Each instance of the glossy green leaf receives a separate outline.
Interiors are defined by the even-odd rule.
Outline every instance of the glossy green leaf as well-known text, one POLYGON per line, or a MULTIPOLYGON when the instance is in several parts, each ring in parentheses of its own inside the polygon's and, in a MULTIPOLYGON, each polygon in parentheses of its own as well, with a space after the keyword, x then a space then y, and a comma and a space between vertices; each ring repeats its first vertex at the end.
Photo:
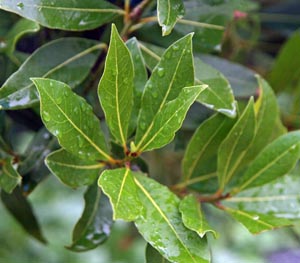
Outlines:
POLYGON ((86 30, 95 28, 107 23, 119 15, 123 14, 124 12, 106 1, 100 1, 88 0, 84 1, 78 0, 69 1, 51 0, 28 0, 24 1, 14 0, 0 0, 0 8, 17 14, 24 17, 37 22, 46 27, 67 30, 86 30))
POLYGON ((260 95, 258 99, 255 103, 256 118, 257 122, 256 127, 255 136, 251 146, 250 146, 241 163, 244 165, 248 163, 253 160, 262 149, 269 143, 272 138, 272 135, 276 121, 279 116, 279 113, 277 104, 276 97, 271 88, 266 81, 261 78, 262 77, 257 76, 260 90, 260 95))
POLYGON ((232 192, 235 193, 239 192, 245 189, 263 185, 275 179, 288 173, 295 165, 297 161, 300 157, 300 131, 294 131, 281 136, 266 147, 259 154, 254 160, 241 178, 239 182, 239 186, 232 192))
POLYGON ((165 36, 169 34, 170 34, 178 19, 183 17, 183 16, 185 12, 183 2, 182 0, 158 0, 157 3, 157 7, 158 21, 160 26, 162 26, 162 35, 165 36))
POLYGON ((160 253, 149 244, 147 244, 146 249, 146 254, 145 252, 146 259, 146 263, 170 263, 170 261, 169 261, 163 257, 160 253))
POLYGON ((87 190, 84 195, 85 203, 85 207, 83 213, 81 217, 74 228, 73 235, 72 239, 73 241, 71 245, 66 248, 77 252, 81 252, 96 248, 100 244, 106 241, 110 234, 110 231, 113 223, 112 216, 112 211, 111 206, 107 197, 102 193, 97 184, 92 184, 87 190))
POLYGON ((240 209, 259 213, 268 214, 274 215, 278 217, 282 217, 292 219, 300 219, 300 195, 299 190, 300 186, 299 175, 299 165, 298 169, 282 177, 277 178, 277 179, 270 183, 250 189, 242 191, 242 192, 230 198, 226 199, 225 205, 230 207, 234 209, 240 209))
POLYGON ((147 242, 161 253, 166 258, 171 262, 209 262, 209 258, 210 258, 205 237, 202 240, 199 235, 184 226, 178 208, 180 201, 177 196, 170 191, 167 187, 161 185, 155 181, 143 175, 137 174, 135 176, 135 181, 138 191, 139 197, 144 207, 145 213, 136 219, 135 223, 139 231, 147 242))
POLYGON ((248 104, 243 113, 230 131, 229 133, 220 146, 218 153, 218 175, 220 187, 223 190, 228 182, 232 179, 243 157, 246 153, 255 135, 256 123, 253 98, 251 98, 248 104))
POLYGON ((141 108, 138 120, 138 126, 135 139, 136 145, 139 145, 140 151, 146 142, 145 140, 148 135, 153 129, 154 121, 157 115, 161 113, 161 111, 165 106, 165 104, 173 100, 178 96, 184 86, 185 87, 192 86, 194 82, 194 75, 192 51, 192 33, 179 40, 169 47, 163 55, 161 60, 154 69, 150 78, 147 83, 143 94, 141 108))
POLYGON ((276 91, 281 91, 290 88, 294 88, 295 81, 300 79, 299 75, 300 63, 298 58, 300 55, 299 44, 300 46, 300 31, 298 30, 291 36, 281 49, 278 56, 275 61, 271 72, 268 79, 271 85, 276 91))
POLYGON ((84 80, 93 66, 98 57, 103 45, 91 40, 76 38, 64 38, 62 39, 55 40, 38 49, 30 56, 14 74, 9 77, 0 89, 0 107, 5 110, 14 109, 26 108, 30 107, 38 102, 38 95, 33 83, 30 80, 31 77, 35 77, 52 78, 67 83, 73 88, 84 80))
POLYGON ((129 125, 128 131, 128 135, 132 134, 132 133, 136 127, 138 114, 141 106, 141 100, 145 84, 146 84, 148 77, 145 62, 140 49, 139 44, 136 38, 130 38, 126 43, 127 46, 131 54, 132 59, 134 67, 134 79, 133 83, 134 89, 133 88, 134 98, 134 104, 132 109, 131 118, 129 125))
POLYGON ((217 236, 217 232, 210 227, 201 209, 201 203, 197 201, 197 199, 192 195, 188 195, 181 201, 179 207, 179 211, 181 212, 183 224, 188 228, 194 231, 202 238, 208 233, 211 232, 216 238, 217 236))
POLYGON ((195 73, 196 83, 203 83, 208 85, 207 89, 201 93, 197 100, 199 102, 206 106, 219 112, 224 114, 229 117, 236 117, 236 104, 230 84, 226 78, 218 71, 198 58, 195 58, 194 62, 195 64, 195 73))
POLYGON ((3 203, 6 208, 18 222, 24 229, 27 233, 42 243, 46 244, 47 242, 43 235, 31 205, 27 199, 22 193, 20 189, 17 186, 11 194, 6 193, 3 191, 1 191, 1 199, 3 203))
POLYGON ((68 152, 61 148, 60 150, 53 152, 49 155, 47 157, 45 161, 47 166, 51 172, 61 180, 65 184, 71 187, 78 187, 92 184, 96 179, 99 176, 101 168, 103 168, 104 164, 95 161, 84 159, 79 158, 76 156, 68 152))
POLYGON ((93 112, 92 108, 84 99, 73 92, 68 85, 54 80, 38 78, 32 79, 38 90, 40 97, 41 117, 46 127, 53 135, 57 137, 60 145, 66 150, 80 158, 94 160, 107 160, 112 158, 108 155, 108 151, 104 136, 101 130, 99 121, 93 112))
POLYGON ((113 208, 113 220, 122 219, 126 221, 132 221, 142 214, 142 206, 138 197, 136 186, 134 181, 133 172, 126 168, 121 168, 119 169, 109 170, 105 170, 101 175, 98 181, 99 185, 103 191, 109 198, 113 208))
POLYGON ((115 26, 116 25, 112 25, 110 43, 108 52, 105 63, 105 69, 99 84, 98 91, 98 96, 105 114, 107 124, 116 140, 126 147, 126 143, 129 123, 133 104, 133 86, 134 72, 132 59, 128 49, 119 35, 115 26))
POLYGON ((7 34, 5 37, 5 41, 6 47, 5 52, 10 56, 12 55, 15 49, 16 44, 19 38, 28 33, 37 32, 40 28, 40 27, 36 22, 25 19, 20 19, 7 34))
POLYGON ((229 208, 225 208, 226 211, 235 219, 242 224, 253 234, 257 234, 267 230, 272 230, 279 227, 288 226, 292 225, 292 224, 288 219, 282 218, 278 218, 272 215, 256 213, 240 210, 236 210, 229 208))
POLYGON ((207 174, 213 173, 217 171, 217 158, 216 158, 219 146, 226 136, 234 124, 235 120, 231 119, 227 117, 222 114, 216 114, 211 117, 203 122, 195 132, 190 140, 188 145, 182 162, 183 174, 183 184, 189 185, 198 178, 200 179, 207 174))
POLYGON ((11 193, 17 185, 21 182, 22 178, 16 169, 13 164, 13 159, 14 158, 10 157, 3 160, 0 160, 0 187, 8 193, 11 193))
MULTIPOLYGON (((139 142, 138 141, 136 147, 138 152, 148 151, 153 149, 160 148, 168 143, 173 140, 176 132, 181 126, 185 118, 187 112, 190 107, 194 102, 199 95, 207 86, 205 85, 199 85, 197 86, 187 87, 183 88, 181 92, 177 98, 165 104, 160 110, 155 117, 149 128, 145 132, 145 133, 139 142)), ((140 122, 139 125, 140 129, 143 129, 144 122, 140 122)))

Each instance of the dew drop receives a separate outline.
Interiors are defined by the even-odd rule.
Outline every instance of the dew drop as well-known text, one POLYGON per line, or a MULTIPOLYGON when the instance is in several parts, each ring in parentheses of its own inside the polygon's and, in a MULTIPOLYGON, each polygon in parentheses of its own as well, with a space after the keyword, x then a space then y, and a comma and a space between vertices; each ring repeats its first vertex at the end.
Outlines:
POLYGON ((163 77, 165 73, 165 72, 164 68, 158 68, 158 75, 161 77, 163 77))
POLYGON ((48 122, 52 119, 51 118, 49 113, 45 111, 43 114, 43 117, 46 122, 48 122))
POLYGON ((78 139, 78 146, 81 148, 84 144, 84 139, 83 138, 79 136, 78 139))
POLYGON ((175 51, 179 50, 179 47, 176 45, 175 45, 171 48, 175 51))
POLYGON ((59 136, 60 134, 59 130, 54 130, 53 133, 54 136, 59 136))
POLYGON ((254 215, 256 216, 253 216, 253 220, 259 220, 259 216, 258 215, 254 215))
POLYGON ((153 91, 152 94, 153 98, 157 98, 158 97, 158 93, 155 91, 153 91))
POLYGON ((60 96, 56 98, 56 100, 57 104, 61 104, 62 102, 62 96, 61 98, 60 96))
POLYGON ((2 41, 0 41, 0 50, 3 49, 5 49, 7 46, 6 42, 2 41))
POLYGON ((143 122, 142 121, 139 125, 142 130, 144 130, 146 128, 146 124, 143 122))
POLYGON ((68 91, 66 90, 64 90, 64 96, 68 97, 66 96, 68 96, 68 91))
POLYGON ((24 7, 24 3, 23 2, 19 2, 17 5, 18 9, 23 9, 24 7))
POLYGON ((140 56, 139 55, 135 55, 135 60, 139 60, 140 58, 140 56))
POLYGON ((171 52, 167 52, 165 55, 168 60, 171 56, 171 52))
POLYGON ((76 105, 76 108, 75 106, 73 110, 75 114, 78 114, 79 113, 79 109, 76 105))

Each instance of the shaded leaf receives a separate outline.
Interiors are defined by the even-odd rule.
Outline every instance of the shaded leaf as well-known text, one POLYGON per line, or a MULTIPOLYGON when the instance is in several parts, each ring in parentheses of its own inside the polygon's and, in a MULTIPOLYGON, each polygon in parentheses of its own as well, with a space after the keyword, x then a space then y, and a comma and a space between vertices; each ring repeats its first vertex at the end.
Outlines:
POLYGON ((93 160, 108 160, 112 158, 108 155, 108 151, 104 136, 101 130, 99 121, 94 114, 91 106, 81 97, 72 92, 69 86, 63 83, 54 80, 38 78, 32 79, 38 90, 41 102, 41 116, 46 127, 53 135, 57 137, 61 146, 71 153, 81 158, 93 160))
POLYGON ((170 263, 170 261, 169 261, 163 257, 160 253, 149 244, 147 244, 146 247, 146 263, 170 263))
POLYGON ((23 227, 26 232, 39 241, 43 243, 47 243, 42 233, 38 222, 34 214, 34 212, 29 202, 25 196, 21 192, 20 188, 15 188, 12 194, 8 194, 1 190, 1 199, 4 205, 7 209, 12 215, 19 223, 23 227))
POLYGON ((78 187, 92 184, 96 179, 99 176, 101 168, 103 168, 104 164, 95 161, 84 159, 79 158, 61 148, 60 150, 53 152, 49 155, 47 157, 45 161, 47 166, 53 174, 59 178, 63 183, 71 187, 78 187))
POLYGON ((126 168, 121 168, 119 169, 109 170, 105 170, 101 175, 98 181, 99 185, 103 191, 109 198, 113 208, 113 220, 122 219, 126 221, 131 221, 137 218, 142 212, 142 206, 138 197, 137 191, 133 176, 133 172, 126 168))
POLYGON ((30 107, 38 102, 38 95, 33 83, 30 80, 31 77, 49 77, 67 83, 73 88, 84 80, 97 59, 101 49, 103 48, 103 44, 99 44, 95 41, 78 38, 64 38, 62 39, 55 40, 38 49, 30 56, 14 74, 9 77, 0 89, 0 107, 5 110, 26 108, 30 107))
POLYGON ((223 190, 228 182, 232 179, 236 172, 243 157, 246 153, 255 135, 256 122, 255 118, 254 105, 253 98, 251 98, 248 104, 243 113, 230 131, 227 136, 223 141, 219 148, 218 153, 218 169, 217 167, 220 189, 223 190))
POLYGON ((133 86, 134 72, 132 59, 128 49, 119 35, 115 26, 116 25, 112 25, 109 50, 106 59, 104 72, 98 86, 98 96, 105 114, 107 124, 111 132, 118 142, 120 142, 126 149, 126 144, 128 129, 133 103, 133 86))
POLYGON ((110 21, 119 15, 125 12, 116 8, 116 6, 111 4, 106 1, 99 1, 87 0, 83 2, 79 0, 67 1, 54 0, 50 1, 46 0, 31 0, 27 1, 11 0, 0 0, 0 8, 12 12, 29 19, 37 22, 46 27, 67 30, 84 30, 96 28, 110 21))
POLYGON ((272 182, 267 184, 243 191, 235 196, 227 199, 225 205, 235 209, 239 209, 249 211, 266 214, 270 214, 274 215, 278 217, 282 217, 292 219, 300 219, 300 198, 299 189, 300 185, 299 176, 299 168, 292 172, 287 175, 278 178, 272 182))
POLYGON ((158 0, 157 3, 157 7, 158 21, 160 26, 162 26, 162 35, 165 36, 169 34, 170 34, 178 19, 183 17, 185 11, 184 8, 183 1, 181 0, 166 0, 168 1, 162 0, 158 0))
POLYGON ((207 174, 217 172, 217 158, 216 158, 219 146, 226 136, 232 127, 235 121, 221 114, 216 114, 211 117, 203 122, 195 132, 190 140, 188 145, 182 162, 183 174, 183 183, 188 184, 191 179, 203 176, 207 174))
POLYGON ((22 178, 16 169, 13 164, 13 157, 8 157, 8 158, 1 160, 0 161, 0 187, 8 193, 11 193, 17 185, 21 182, 22 178))
POLYGON ((255 94, 257 89, 257 82, 255 78, 255 72, 241 65, 219 57, 210 55, 201 55, 200 57, 202 61, 210 65, 221 72, 227 79, 231 85, 235 98, 247 98, 255 94))
POLYGON ((194 60, 195 66, 195 73, 196 83, 203 83, 209 86, 201 94, 196 100, 209 108, 217 111, 224 114, 229 117, 236 117, 236 104, 230 84, 226 78, 218 71, 209 65, 205 63, 200 59, 196 57, 194 60))
POLYGON ((140 49, 139 46, 138 42, 136 38, 130 38, 126 43, 127 46, 131 54, 132 59, 134 67, 134 82, 133 80, 134 88, 133 90, 134 96, 133 95, 134 100, 134 104, 132 110, 130 123, 129 124, 128 135, 132 134, 132 133, 136 127, 138 114, 141 106, 141 100, 145 84, 147 81, 148 77, 146 69, 145 62, 140 49))
POLYGON ((299 75, 300 63, 298 58, 300 55, 299 44, 300 46, 300 31, 296 31, 288 40, 283 46, 280 51, 273 65, 273 67, 268 79, 272 87, 277 91, 281 91, 285 89, 294 88, 295 82, 300 79, 299 75))
POLYGON ((272 215, 256 213, 245 211, 240 210, 236 210, 229 208, 225 208, 226 212, 227 212, 235 219, 242 224, 253 234, 257 234, 267 230, 272 230, 279 227, 288 226, 292 225, 292 224, 288 219, 282 218, 278 218, 272 215))
POLYGON ((234 194, 248 188, 259 186, 270 182, 275 179, 288 173, 295 165, 297 161, 300 157, 300 131, 294 131, 281 136, 266 147, 264 148, 251 164, 250 166, 242 176, 236 189, 232 190, 234 194))
POLYGON ((7 47, 6 46, 5 52, 11 57, 15 49, 16 44, 19 38, 20 38, 27 33, 36 32, 40 29, 40 27, 36 22, 24 19, 20 19, 6 35, 5 38, 5 43, 7 47))
POLYGON ((180 201, 177 196, 170 191, 167 187, 161 185, 155 181, 140 174, 135 174, 135 182, 137 186, 139 197, 144 207, 145 213, 136 219, 135 223, 139 231, 147 242, 161 253, 166 258, 171 262, 209 262, 209 254, 205 237, 202 240, 195 232, 188 229, 184 226, 178 208, 180 201))
POLYGON ((86 251, 95 248, 100 244, 106 241, 110 234, 111 228, 113 223, 112 216, 112 211, 111 206, 107 197, 102 193, 97 184, 94 184, 89 187, 85 193, 84 197, 85 201, 85 207, 82 215, 75 227, 73 233, 73 241, 71 245, 66 248, 78 252, 86 251))
POLYGON ((184 197, 184 198, 180 203, 179 207, 179 211, 181 212, 183 224, 188 228, 194 231, 202 238, 208 233, 211 232, 214 236, 216 239, 217 235, 216 231, 211 228, 208 223, 201 209, 201 203, 197 201, 197 200, 194 195, 189 195, 184 197))
MULTIPOLYGON (((165 104, 157 114, 154 119, 151 125, 137 144, 136 148, 138 152, 148 151, 154 149, 159 148, 167 144, 173 140, 176 132, 181 126, 185 118, 187 112, 190 107, 194 102, 201 92, 206 89, 207 85, 197 85, 199 86, 186 87, 182 89, 182 91, 176 99, 165 104)), ((143 122, 141 122, 139 127, 143 126, 143 122)))
POLYGON ((173 100, 178 96, 184 86, 185 87, 192 86, 194 82, 194 75, 192 51, 192 34, 190 34, 176 42, 166 50, 162 57, 161 61, 157 65, 153 71, 151 76, 146 85, 142 99, 142 104, 138 120, 138 126, 135 141, 137 146, 139 143, 139 148, 145 144, 145 139, 147 135, 152 129, 156 115, 160 113, 165 104, 173 100))

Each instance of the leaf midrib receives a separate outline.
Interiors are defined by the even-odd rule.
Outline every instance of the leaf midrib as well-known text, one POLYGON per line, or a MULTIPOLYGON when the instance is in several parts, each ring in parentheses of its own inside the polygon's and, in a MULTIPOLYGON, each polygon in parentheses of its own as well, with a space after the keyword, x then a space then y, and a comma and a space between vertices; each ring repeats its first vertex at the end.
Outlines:
MULTIPOLYGON (((187 44, 182 50, 180 58, 177 63, 175 71, 173 75, 170 83, 167 90, 162 102, 159 107, 152 119, 150 124, 147 130, 144 135, 141 139, 137 146, 137 151, 143 151, 140 149, 143 144, 144 140, 146 139, 150 132, 154 124, 155 117, 156 117, 163 107, 171 90, 171 88, 175 79, 175 77, 177 74, 177 72, 183 56, 185 53, 187 44)), ((144 147, 145 149, 145 146, 144 147)))
POLYGON ((136 178, 134 178, 134 180, 136 184, 142 191, 146 196, 158 212, 166 222, 167 224, 175 235, 178 240, 182 246, 187 252, 191 259, 196 263, 195 259, 183 242, 178 234, 171 223, 168 218, 160 208, 150 194, 136 178))
POLYGON ((53 99, 47 91, 47 90, 43 88, 44 91, 52 102, 58 109, 66 119, 74 128, 76 130, 83 136, 85 140, 89 142, 91 146, 93 146, 96 151, 97 151, 104 157, 108 160, 109 160, 112 158, 107 154, 94 143, 83 131, 79 128, 75 124, 65 113, 60 107, 53 99))
POLYGON ((286 150, 285 151, 270 162, 262 169, 260 170, 253 176, 240 187, 239 186, 239 191, 243 190, 246 187, 255 180, 263 173, 275 163, 290 151, 293 147, 298 147, 296 146, 300 143, 295 143, 292 145, 286 150))

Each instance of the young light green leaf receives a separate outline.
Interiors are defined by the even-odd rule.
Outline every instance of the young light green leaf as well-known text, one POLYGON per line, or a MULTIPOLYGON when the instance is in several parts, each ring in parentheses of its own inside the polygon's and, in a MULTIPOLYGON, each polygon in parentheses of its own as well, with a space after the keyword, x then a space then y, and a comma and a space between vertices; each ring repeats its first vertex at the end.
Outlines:
POLYGON ((205 63, 199 58, 195 58, 195 73, 196 83, 203 83, 208 85, 207 89, 197 98, 197 101, 208 107, 226 115, 227 116, 233 118, 236 116, 236 105, 230 83, 228 81, 220 72, 209 65, 205 63))
POLYGON ((254 160, 246 171, 241 178, 237 187, 232 193, 235 194, 245 189, 263 185, 271 181, 288 173, 295 165, 297 161, 300 157, 300 131, 294 131, 281 136, 266 147, 259 154, 254 160))
POLYGON ((45 160, 47 166, 51 172, 61 180, 65 184, 69 186, 74 188, 86 185, 89 185, 93 183, 99 175, 101 168, 103 168, 104 164, 95 161, 84 159, 79 158, 63 149, 61 149, 56 151, 49 154, 45 160))
POLYGON ((142 205, 138 197, 136 186, 133 175, 134 174, 130 169, 124 168, 112 170, 106 170, 101 174, 99 179, 98 184, 104 192, 109 198, 113 208, 113 220, 122 219, 126 221, 132 221, 142 214, 142 205))
POLYGON ((191 178, 199 177, 208 173, 216 172, 217 168, 217 158, 213 158, 217 155, 218 149, 221 143, 224 139, 232 127, 235 122, 236 121, 221 114, 216 114, 211 117, 203 122, 195 132, 188 145, 184 156, 182 164, 183 172, 183 183, 188 184, 191 178))
POLYGON ((138 119, 138 126, 135 141, 139 148, 146 144, 145 140, 149 133, 153 128, 155 118, 161 111, 165 104, 177 98, 183 87, 188 87, 193 85, 194 81, 193 56, 192 55, 192 34, 189 34, 176 42, 167 49, 163 55, 161 60, 154 69, 150 78, 147 82, 143 95, 142 100, 141 108, 138 119))
POLYGON ((37 32, 40 28, 40 27, 36 22, 25 19, 20 19, 6 35, 5 38, 6 47, 5 52, 10 56, 12 56, 15 49, 16 44, 19 38, 28 33, 37 32))
POLYGON ((0 89, 0 107, 5 110, 25 108, 30 107, 38 102, 38 95, 33 83, 30 80, 31 77, 35 77, 52 78, 67 83, 73 88, 84 80, 93 66, 98 57, 103 45, 91 40, 76 38, 65 38, 61 39, 55 40, 38 49, 30 56, 14 74, 9 77, 0 89))
POLYGON ((135 174, 135 182, 138 190, 139 198, 144 206, 145 213, 136 219, 135 223, 139 231, 147 242, 156 249, 167 259, 171 262, 204 262, 209 262, 209 258, 210 258, 205 237, 202 240, 197 234, 184 226, 178 208, 180 202, 176 195, 171 192, 167 187, 161 185, 155 181, 140 174, 135 174))
POLYGON ((251 162, 264 147, 269 143, 272 138, 272 135, 276 121, 279 116, 278 108, 277 104, 276 97, 271 88, 266 81, 261 78, 262 77, 257 76, 259 86, 260 90, 260 95, 258 99, 255 103, 256 119, 257 121, 255 135, 251 145, 244 156, 242 162, 241 160, 240 166, 243 166, 251 162))
POLYGON ((256 122, 255 115, 253 98, 251 98, 248 104, 243 113, 230 131, 229 133, 220 146, 218 152, 218 166, 217 170, 218 174, 220 189, 223 190, 228 182, 232 179, 243 157, 246 153, 253 139, 255 134, 256 122))
POLYGON ((208 223, 201 209, 201 205, 193 195, 188 195, 181 201, 179 207, 179 211, 181 212, 183 223, 186 227, 194 231, 202 238, 208 233, 211 232, 214 236, 216 239, 217 235, 216 231, 211 228, 208 223))
POLYGON ((278 178, 272 182, 267 184, 246 190, 245 190, 233 197, 226 199, 225 205, 230 207, 234 209, 243 209, 243 210, 266 214, 271 214, 277 217, 282 217, 292 219, 300 219, 300 195, 299 190, 300 186, 299 175, 299 167, 292 172, 287 175, 278 178))
POLYGON ((61 82, 49 79, 33 78, 32 80, 37 87, 40 97, 41 117, 46 127, 53 135, 57 137, 60 144, 64 149, 80 158, 92 160, 110 160, 111 158, 108 153, 108 151, 104 136, 101 130, 99 121, 93 112, 92 108, 84 99, 72 92, 69 86, 61 82))
POLYGON ((146 246, 146 263, 172 263, 166 259, 155 249, 148 243, 146 246))
POLYGON ((183 1, 181 0, 158 0, 157 3, 157 7, 158 21, 160 26, 162 26, 162 35, 165 36, 169 34, 170 34, 178 19, 183 17, 185 11, 184 8, 183 1))
POLYGON ((145 84, 147 81, 148 77, 145 62, 140 49, 139 44, 136 38, 130 38, 126 43, 127 46, 131 54, 132 59, 134 67, 134 82, 133 80, 134 87, 133 91, 134 95, 134 104, 132 110, 131 117, 128 130, 128 135, 132 134, 135 129, 136 129, 137 121, 138 114, 141 106, 141 99, 145 84))
POLYGON ((292 224, 288 219, 282 218, 278 218, 272 215, 266 214, 255 213, 241 210, 235 210, 227 207, 225 210, 227 212, 235 219, 242 224, 253 234, 257 234, 263 232, 263 231, 272 230, 279 227, 288 226, 292 225, 292 224))
POLYGON ((27 1, 11 0, 0 0, 0 8, 17 14, 24 17, 37 22, 46 27, 67 30, 74 30, 78 31, 96 28, 114 19, 115 17, 124 13, 124 11, 119 9, 115 6, 106 1, 98 1, 88 0, 84 1, 78 0, 66 1, 54 0, 50 1, 46 0, 31 0, 27 1))
POLYGON ((6 193, 5 191, 1 191, 1 199, 3 203, 6 208, 16 220, 24 229, 26 232, 37 240, 45 244, 48 243, 47 242, 42 232, 39 224, 30 203, 18 186, 11 194, 6 193))
POLYGON ((84 195, 85 203, 85 207, 81 217, 77 223, 73 231, 72 243, 70 246, 66 247, 72 251, 81 252, 96 248, 100 244, 107 240, 107 239, 110 234, 111 227, 113 223, 112 216, 112 209, 108 199, 101 191, 97 184, 92 184, 94 185, 89 186, 87 190, 84 195))
MULTIPOLYGON (((188 87, 183 88, 181 92, 177 98, 165 104, 157 114, 154 119, 151 125, 147 130, 141 140, 138 142, 136 147, 138 152, 148 151, 154 149, 159 148, 167 144, 172 141, 175 135, 176 131, 180 128, 188 110, 202 91, 208 86, 205 85, 200 85, 196 86, 188 87)), ((139 127, 143 128, 144 123, 140 122, 139 127)))
POLYGON ((8 193, 11 193, 20 182, 21 182, 22 178, 16 169, 13 165, 13 159, 12 157, 8 157, 8 158, 1 160, 0 161, 0 188, 1 188, 8 193))
POLYGON ((131 115, 131 112, 133 104, 133 84, 134 74, 132 58, 128 49, 119 35, 115 26, 116 25, 112 25, 110 43, 108 52, 105 63, 105 69, 98 87, 98 96, 105 114, 107 124, 116 140, 126 147, 126 143, 128 131, 128 127, 131 115))

